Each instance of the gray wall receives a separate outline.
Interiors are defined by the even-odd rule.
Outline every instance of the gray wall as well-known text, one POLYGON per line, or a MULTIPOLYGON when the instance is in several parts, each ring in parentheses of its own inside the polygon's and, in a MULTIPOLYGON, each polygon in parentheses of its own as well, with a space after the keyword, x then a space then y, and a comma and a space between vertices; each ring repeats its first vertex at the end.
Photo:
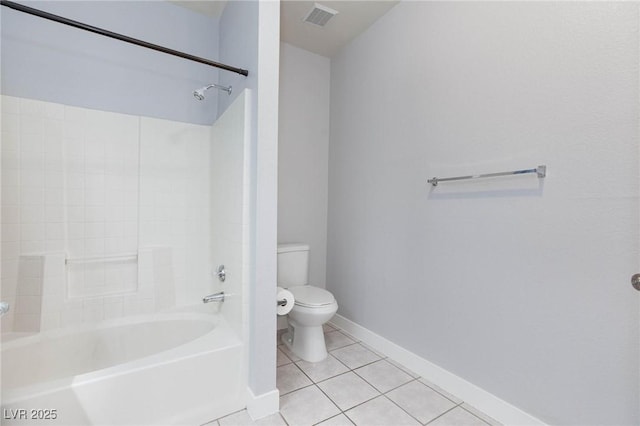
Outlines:
MULTIPOLYGON (((276 351, 275 333, 276 329, 276 294, 277 196, 277 156, 279 25, 279 1, 262 2, 254 0, 250 1, 229 1, 220 20, 220 60, 250 70, 247 78, 226 73, 220 77, 223 84, 233 84, 234 96, 220 98, 219 110, 223 112, 244 87, 251 89, 251 203, 252 225, 251 276, 249 329, 250 333, 250 358, 249 387, 256 397, 272 398, 272 403, 261 415, 277 412, 277 398, 273 398, 277 393, 275 377, 276 351)), ((250 415, 259 414, 249 405, 250 415)))
POLYGON ((219 44, 219 60, 224 63, 232 64, 237 67, 247 69, 250 74, 246 77, 235 73, 221 72, 219 82, 226 86, 231 85, 233 89, 231 97, 226 95, 218 97, 218 108, 221 114, 246 87, 255 91, 257 89, 258 51, 258 4, 253 1, 233 1, 227 3, 220 19, 219 44))
MULTIPOLYGON (((217 116, 217 92, 209 91, 205 102, 196 102, 191 94, 194 89, 218 80, 219 72, 214 68, 80 30, 2 7, 1 12, 2 94, 108 111, 155 117, 200 124, 212 124, 217 116)), ((218 21, 164 1, 33 1, 26 5, 58 15, 157 44, 214 60, 218 59, 218 21)))
POLYGON ((638 3, 402 2, 332 59, 327 287, 338 299, 340 314, 552 424, 639 424, 638 296, 629 286, 629 277, 638 267, 638 3), (534 167, 546 163, 550 171, 544 181, 532 176, 443 184, 434 189, 426 184, 426 178, 534 167))
POLYGON ((280 100, 278 162, 278 242, 304 242, 310 244, 311 249, 310 260, 309 280, 312 285, 324 288, 326 280, 326 243, 327 221, 329 118, 330 62, 328 58, 309 52, 282 42, 280 64, 280 100))

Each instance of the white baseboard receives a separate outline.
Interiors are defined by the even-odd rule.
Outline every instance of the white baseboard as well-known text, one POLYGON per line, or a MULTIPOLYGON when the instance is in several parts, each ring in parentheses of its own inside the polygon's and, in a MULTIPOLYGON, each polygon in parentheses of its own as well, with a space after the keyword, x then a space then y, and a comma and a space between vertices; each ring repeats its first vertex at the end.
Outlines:
POLYGON ((279 412, 279 391, 276 389, 270 392, 265 393, 258 396, 255 396, 250 388, 247 388, 247 412, 253 420, 257 420, 275 413, 279 412))
POLYGON ((545 423, 538 419, 481 388, 380 336, 352 321, 340 315, 336 314, 330 321, 337 327, 352 335, 374 349, 398 362, 422 377, 461 399, 501 423, 508 425, 545 425, 545 423))

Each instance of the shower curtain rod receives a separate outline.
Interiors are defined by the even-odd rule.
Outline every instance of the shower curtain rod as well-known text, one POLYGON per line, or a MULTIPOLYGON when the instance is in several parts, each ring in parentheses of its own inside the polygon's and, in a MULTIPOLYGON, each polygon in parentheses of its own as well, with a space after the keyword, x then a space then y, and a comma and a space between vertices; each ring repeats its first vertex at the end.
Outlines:
POLYGON ((216 62, 203 58, 147 42, 107 30, 86 24, 63 17, 7 0, 0 0, 1 5, 18 11, 36 16, 63 24, 94 33, 150 49, 207 65, 243 75, 248 77, 248 70, 243 69, 216 62))

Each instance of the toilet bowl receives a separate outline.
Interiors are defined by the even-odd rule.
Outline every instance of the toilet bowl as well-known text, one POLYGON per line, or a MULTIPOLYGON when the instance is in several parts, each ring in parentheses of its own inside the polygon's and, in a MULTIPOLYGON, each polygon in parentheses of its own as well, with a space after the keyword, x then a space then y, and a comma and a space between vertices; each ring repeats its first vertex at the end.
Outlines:
POLYGON ((282 335, 282 340, 291 351, 305 361, 316 362, 324 360, 327 356, 326 344, 324 339, 323 324, 330 320, 337 311, 338 305, 331 293, 323 289, 308 285, 291 287, 287 289, 294 295, 295 301, 293 309, 288 313, 288 331, 282 335))
POLYGON ((327 357, 327 353, 322 325, 330 320, 337 311, 338 305, 333 295, 327 290, 309 285, 308 280, 308 270, 309 246, 305 244, 278 244, 278 285, 287 289, 293 294, 295 301, 293 308, 287 315, 288 331, 282 335, 282 342, 296 355, 305 361, 314 362, 321 361, 327 357))

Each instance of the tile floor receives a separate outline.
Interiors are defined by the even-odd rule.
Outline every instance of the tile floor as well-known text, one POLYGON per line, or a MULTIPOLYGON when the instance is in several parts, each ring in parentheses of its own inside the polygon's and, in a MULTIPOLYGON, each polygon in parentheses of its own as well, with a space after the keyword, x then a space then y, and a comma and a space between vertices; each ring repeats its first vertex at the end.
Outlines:
POLYGON ((325 325, 325 338, 329 355, 327 359, 318 363, 309 363, 295 356, 278 339, 277 368, 277 384, 280 394, 280 412, 254 422, 245 410, 227 416, 207 424, 207 426, 246 426, 250 425, 271 426, 300 426, 304 425, 341 426, 400 426, 404 425, 457 426, 473 426, 500 425, 496 421, 403 367, 391 359, 373 350, 346 333, 330 325, 325 325))

